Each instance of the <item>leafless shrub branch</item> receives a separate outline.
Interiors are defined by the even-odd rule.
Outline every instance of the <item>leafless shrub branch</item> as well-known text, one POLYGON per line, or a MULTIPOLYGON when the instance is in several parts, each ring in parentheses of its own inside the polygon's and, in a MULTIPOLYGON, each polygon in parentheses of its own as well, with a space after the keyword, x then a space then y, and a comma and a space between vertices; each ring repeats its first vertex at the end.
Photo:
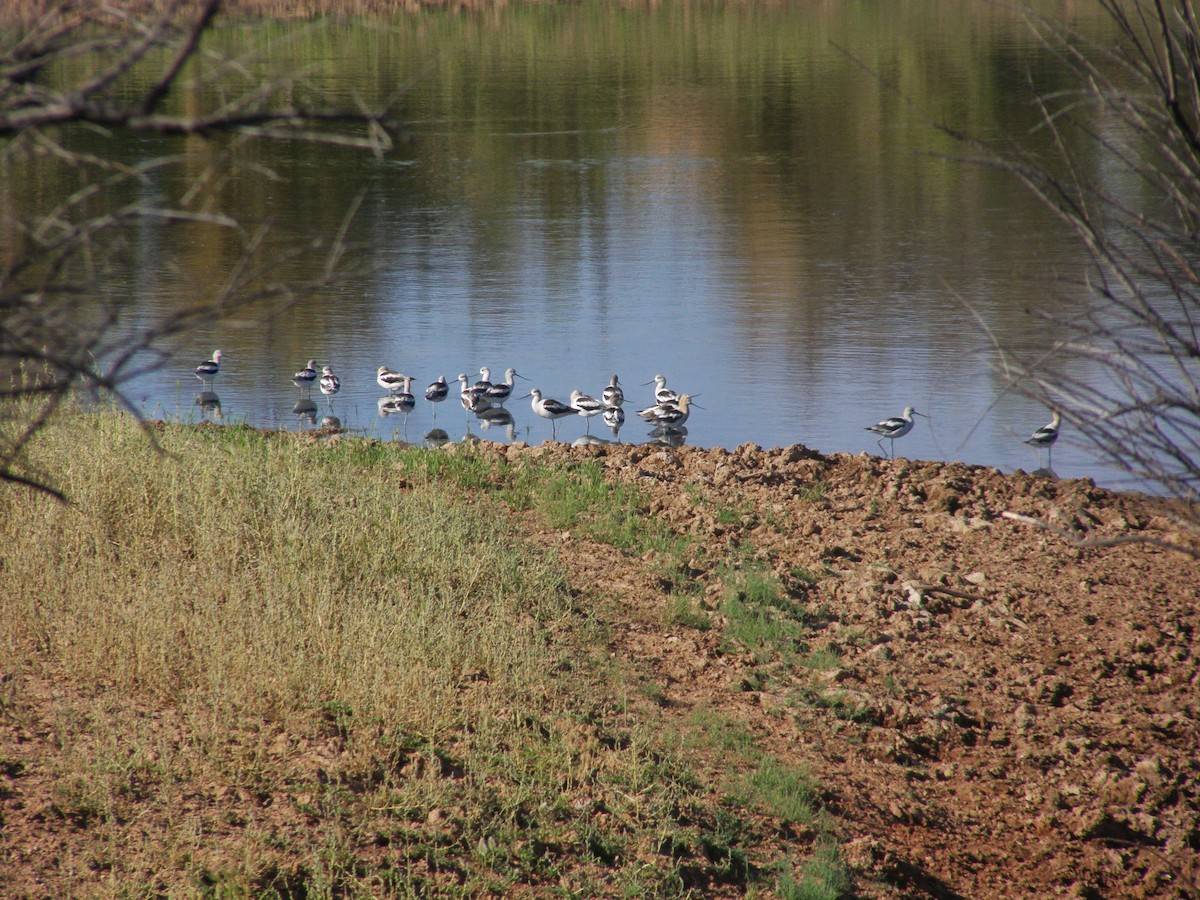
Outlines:
MULTIPOLYGON (((390 148, 395 125, 387 109, 335 109, 300 101, 303 73, 287 72, 267 78, 253 77, 250 61, 221 55, 204 44, 221 8, 221 0, 126 0, 110 3, 46 3, 34 14, 0 31, 0 171, 19 171, 22 161, 41 155, 73 169, 78 187, 65 196, 47 196, 33 215, 0 219, 7 246, 0 259, 0 479, 61 495, 44 474, 31 469, 25 450, 73 390, 84 386, 139 414, 123 388, 130 380, 166 362, 177 338, 231 313, 270 312, 324 288, 345 273, 345 223, 337 235, 278 248, 268 240, 269 225, 246 223, 212 206, 216 186, 246 171, 237 151, 250 141, 283 140, 351 147, 381 155, 390 148), (228 233, 240 246, 240 259, 203 301, 132 329, 124 319, 124 304, 101 289, 116 259, 136 244, 137 229, 199 223, 228 233), (129 187, 149 185, 158 172, 183 164, 180 156, 166 155, 135 163, 81 151, 70 137, 83 129, 165 136, 199 135, 213 140, 210 158, 177 198, 145 197, 129 187), (316 251, 324 260, 307 279, 288 275, 290 262, 316 251), (183 105, 174 100, 186 87, 205 101, 183 105)), ((272 172, 255 169, 255 175, 275 178, 272 172)))
POLYGON ((1040 38, 1079 74, 1080 90, 1040 96, 1041 130, 1050 136, 1055 158, 1039 157, 1014 140, 999 148, 942 123, 938 128, 970 149, 974 158, 1012 174, 1074 231, 1094 263, 1085 284, 1090 306, 1069 320, 1054 320, 1055 329, 1067 336, 1050 353, 1031 358, 1012 348, 998 347, 1000 364, 1015 389, 1057 409, 1087 445, 1141 482, 1152 484, 1172 496, 1190 500, 1200 488, 1200 104, 1200 26, 1191 0, 1169 4, 1148 0, 1100 0, 1121 38, 1115 47, 1092 45, 1058 21, 1029 15, 1040 38), (1081 157, 1081 147, 1103 160, 1103 165, 1087 165, 1081 157))

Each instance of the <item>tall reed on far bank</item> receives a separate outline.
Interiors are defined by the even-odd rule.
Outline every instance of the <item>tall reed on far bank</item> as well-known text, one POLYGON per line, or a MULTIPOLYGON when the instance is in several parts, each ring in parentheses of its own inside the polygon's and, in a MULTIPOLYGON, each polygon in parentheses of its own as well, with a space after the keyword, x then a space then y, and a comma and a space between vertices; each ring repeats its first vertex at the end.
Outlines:
POLYGON ((161 454, 152 449, 134 422, 123 415, 91 415, 47 428, 35 449, 41 465, 53 471, 71 505, 15 487, 0 492, 0 564, 7 586, 0 647, 10 659, 43 660, 83 678, 226 716, 283 717, 329 704, 355 710, 355 719, 429 731, 484 713, 460 702, 463 680, 488 682, 495 704, 536 689, 548 669, 544 622, 566 613, 560 575, 507 533, 504 527, 438 483, 410 484, 396 476, 396 461, 404 451, 394 447, 366 455, 345 443, 327 444, 243 428, 160 427, 161 454))

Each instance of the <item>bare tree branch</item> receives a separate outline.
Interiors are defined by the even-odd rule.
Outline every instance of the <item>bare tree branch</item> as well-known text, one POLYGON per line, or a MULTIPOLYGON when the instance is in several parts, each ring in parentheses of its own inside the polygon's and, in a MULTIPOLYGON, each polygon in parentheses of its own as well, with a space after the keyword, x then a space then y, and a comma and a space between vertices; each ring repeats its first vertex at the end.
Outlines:
POLYGON ((100 394, 141 419, 124 386, 169 359, 174 342, 196 328, 232 314, 268 314, 330 285, 347 273, 346 232, 362 197, 351 202, 338 233, 271 249, 269 223, 250 224, 214 205, 219 185, 252 167, 257 177, 278 178, 273 172, 242 162, 237 151, 249 142, 288 141, 352 148, 380 155, 390 149, 395 125, 387 108, 335 109, 297 99, 298 72, 258 77, 247 61, 225 56, 205 45, 221 7, 221 0, 175 0, 164 7, 140 0, 117 3, 55 3, 0 30, 0 166, 18 166, 24 157, 48 159, 75 172, 77 186, 61 194, 45 193, 32 215, 0 221, 9 236, 0 281, 0 480, 63 497, 45 474, 34 470, 27 451, 38 434, 78 388, 100 394), (123 302, 105 292, 106 279, 148 226, 171 228, 185 223, 221 229, 240 245, 241 255, 206 299, 129 329, 123 302), (164 173, 186 164, 184 155, 169 153, 136 162, 75 149, 81 129, 93 129, 108 137, 129 133, 170 139, 196 135, 217 139, 212 155, 172 199, 153 189, 164 173), (283 274, 315 250, 324 256, 314 274, 301 278, 283 274), (176 95, 185 85, 190 93, 185 115, 176 95), (187 86, 183 80, 194 70, 199 81, 187 86), (203 58, 202 69, 189 64, 203 58))

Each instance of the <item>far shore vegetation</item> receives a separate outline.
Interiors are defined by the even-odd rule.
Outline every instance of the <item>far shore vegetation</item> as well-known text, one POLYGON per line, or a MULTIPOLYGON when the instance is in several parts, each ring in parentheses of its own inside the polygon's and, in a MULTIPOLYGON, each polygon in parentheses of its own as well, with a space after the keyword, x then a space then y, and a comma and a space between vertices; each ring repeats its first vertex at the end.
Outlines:
MULTIPOLYGON (((205 893, 221 896, 475 896, 541 887, 606 895, 678 897, 721 883, 793 897, 837 897, 850 883, 819 788, 807 774, 758 749, 752 736, 708 715, 665 733, 652 714, 653 694, 605 644, 606 628, 620 610, 580 600, 554 547, 530 540, 530 531, 575 529, 637 557, 659 558, 669 578, 688 540, 651 521, 632 486, 606 485, 599 467, 485 456, 468 445, 435 450, 350 438, 262 432, 246 427, 149 423, 159 450, 126 413, 71 410, 44 427, 30 447, 33 463, 53 476, 69 503, 21 485, 0 485, 0 566, 5 586, 0 627, 0 720, 14 727, 53 730, 53 752, 37 766, 54 787, 51 810, 77 856, 58 859, 58 886, 95 885, 98 871, 112 896, 205 893), (778 842, 762 822, 798 823, 808 840, 778 842), (30 718, 49 707, 53 722, 30 718)), ((726 601, 761 619, 781 605, 776 586, 754 573, 730 577, 726 601)), ((738 625, 727 640, 772 666, 783 662, 767 641, 738 625)), ((0 767, 31 765, 0 743, 0 767)))

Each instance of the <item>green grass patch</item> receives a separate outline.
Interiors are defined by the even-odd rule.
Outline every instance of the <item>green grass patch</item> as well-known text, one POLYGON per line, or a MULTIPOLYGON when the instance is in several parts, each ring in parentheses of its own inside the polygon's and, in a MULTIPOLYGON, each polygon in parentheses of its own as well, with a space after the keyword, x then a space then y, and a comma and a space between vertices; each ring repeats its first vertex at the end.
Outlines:
POLYGON ((757 568, 728 571, 726 578, 726 592, 719 611, 726 617, 724 636, 727 642, 751 651, 762 661, 778 657, 789 658, 806 632, 803 607, 789 597, 779 579, 773 574, 757 568))
POLYGON ((665 624, 697 629, 703 631, 709 630, 712 625, 711 617, 708 611, 704 609, 698 597, 684 593, 672 593, 668 598, 663 613, 663 620, 665 624))
POLYGON ((809 502, 817 501, 824 498, 829 492, 829 486, 826 482, 818 481, 808 485, 803 485, 798 487, 795 495, 798 499, 809 502))
POLYGON ((838 845, 830 840, 819 840, 808 858, 801 867, 799 878, 791 871, 782 872, 778 882, 778 894, 781 900, 838 900, 848 895, 853 885, 849 870, 842 859, 838 845))
POLYGON ((595 460, 586 460, 576 465, 554 465, 535 460, 515 466, 500 494, 513 509, 533 509, 550 529, 578 530, 583 535, 636 555, 652 551, 664 554, 677 565, 684 557, 690 542, 647 515, 645 498, 635 486, 607 479, 602 464, 595 460))
POLYGON ((745 789, 750 800, 760 804, 771 814, 786 822, 812 826, 817 823, 820 805, 816 786, 806 772, 782 764, 768 755, 762 759, 757 767, 746 780, 745 789))
MULTIPOLYGON (((751 865, 747 821, 655 726, 628 732, 628 710, 608 706, 625 675, 611 667, 601 620, 576 608, 553 555, 527 542, 506 511, 509 503, 636 553, 661 552, 664 578, 686 586, 685 542, 646 518, 643 500, 632 487, 605 484, 602 466, 508 463, 461 446, 450 453, 345 437, 327 441, 237 427, 155 425, 160 454, 129 417, 77 413, 40 433, 29 460, 65 490, 70 506, 20 487, 0 486, 0 565, 6 589, 0 648, 12 672, 57 683, 51 744, 38 759, 56 783, 52 810, 74 843, 71 853, 45 861, 43 874, 70 894, 80 860, 116 894, 202 894, 274 896, 472 896, 599 886, 632 896, 689 896, 704 884, 766 885, 773 876, 751 865), (130 840, 132 823, 143 823, 162 840, 130 840)), ((691 728, 715 753, 754 762, 750 734, 715 722, 691 728)), ((0 712, 20 717, 29 703, 21 676, 0 683, 0 712)), ((679 590, 690 602, 675 615, 703 627, 698 597, 679 590)), ((21 771, 25 757, 0 746, 0 771, 21 771)), ((769 608, 770 585, 750 582, 745 597, 769 608)))

